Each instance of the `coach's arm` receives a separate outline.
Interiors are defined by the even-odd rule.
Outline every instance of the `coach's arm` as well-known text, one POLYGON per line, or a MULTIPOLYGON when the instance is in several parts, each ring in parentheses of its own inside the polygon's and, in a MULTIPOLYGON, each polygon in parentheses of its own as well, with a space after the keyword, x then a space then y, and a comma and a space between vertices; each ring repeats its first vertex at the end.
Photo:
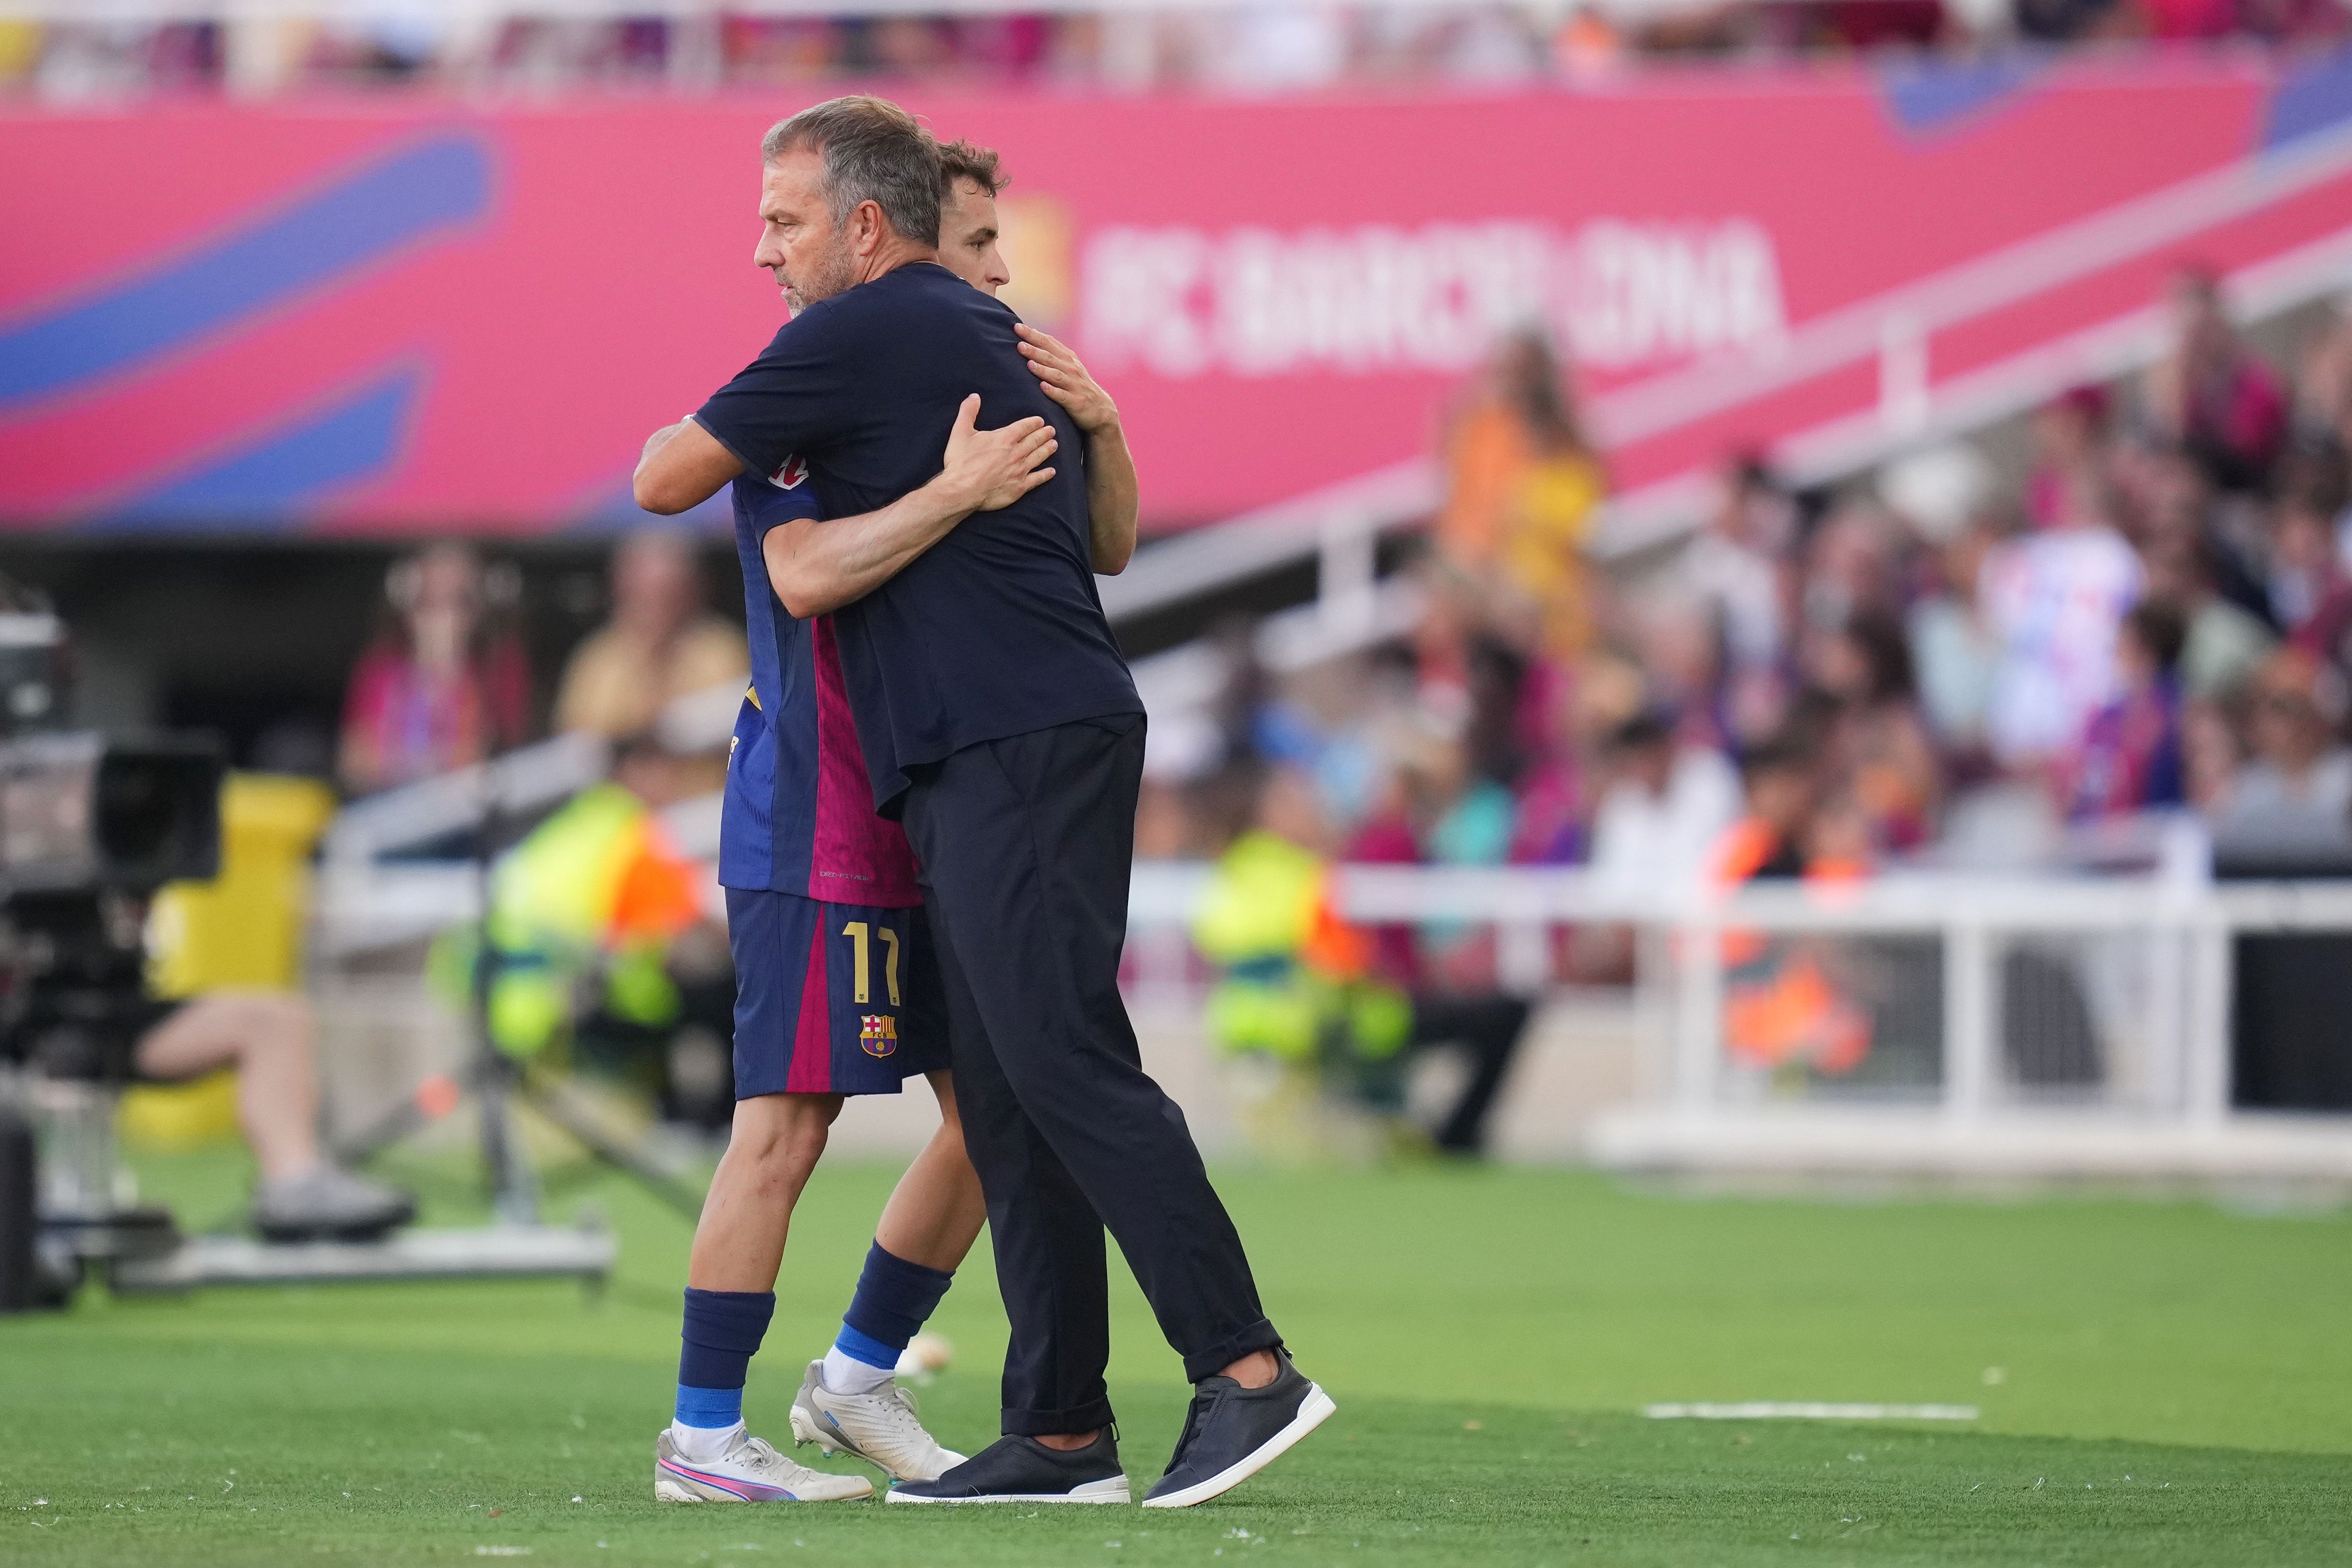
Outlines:
POLYGON ((1136 550, 1140 486, 1116 405, 1067 346, 1025 322, 1015 324, 1022 350, 1047 395, 1068 410, 1074 423, 1087 437, 1085 466, 1088 491, 1092 566, 1100 574, 1117 574, 1126 568, 1136 550))
POLYGON ((690 417, 656 431, 647 440, 633 477, 633 495, 637 505, 647 511, 667 516, 684 512, 717 493, 743 471, 742 461, 690 417))
MULTIPOLYGON (((834 520, 799 519, 770 530, 762 542, 772 586, 789 613, 801 619, 836 609, 866 595, 896 574, 974 511, 999 510, 1054 477, 1055 469, 1039 466, 1054 454, 1058 443, 1044 418, 1031 416, 995 431, 975 429, 981 399, 975 395, 965 398, 950 435, 941 472, 926 485, 876 511, 834 520)), ((633 496, 642 509, 662 515, 683 513, 743 473, 742 462, 691 418, 656 431, 649 437, 633 479, 633 496)))
POLYGON ((772 589, 788 612, 799 619, 830 612, 866 595, 893 577, 975 511, 1000 510, 1054 477, 1055 469, 1042 466, 1058 446, 1051 426, 1040 416, 1028 416, 999 430, 981 431, 975 427, 982 400, 975 394, 963 399, 949 437, 941 471, 924 486, 874 511, 835 520, 798 519, 771 528, 762 540, 762 553, 772 589))

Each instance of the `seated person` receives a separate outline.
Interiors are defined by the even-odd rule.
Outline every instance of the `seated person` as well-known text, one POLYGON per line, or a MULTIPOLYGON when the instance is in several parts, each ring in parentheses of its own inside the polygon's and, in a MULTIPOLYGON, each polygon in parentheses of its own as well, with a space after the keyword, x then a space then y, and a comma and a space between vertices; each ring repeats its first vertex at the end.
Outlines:
POLYGON ((167 1082, 191 1079, 225 1067, 236 1068, 238 1124, 259 1169, 253 1207, 256 1228, 271 1241, 373 1237, 414 1217, 414 1197, 352 1173, 330 1160, 320 1145, 315 1015, 303 997, 281 993, 232 989, 211 992, 172 1005, 139 1037, 133 1050, 132 1071, 142 1080, 167 1082))
MULTIPOLYGON (((553 710, 553 727, 560 731, 587 731, 618 743, 654 730, 671 703, 720 688, 740 689, 749 679, 750 659, 743 631, 708 608, 703 578, 691 539, 673 531, 646 531, 630 536, 615 550, 611 569, 611 616, 574 649, 564 668, 553 710)), ((689 793, 716 792, 725 785, 726 756, 715 748, 682 770, 689 793)))
POLYGON ((649 531, 631 535, 617 547, 611 564, 611 616, 577 647, 564 667, 554 706, 553 728, 564 731, 586 731, 617 742, 653 728, 667 703, 719 687, 740 686, 749 678, 750 663, 744 635, 740 626, 710 612, 692 538, 677 532, 649 531))
POLYGON ((2222 799, 2216 803, 2212 824, 2218 847, 2226 853, 2339 855, 2352 850, 2352 751, 2338 738, 2346 702, 2337 671, 2298 647, 2274 653, 2255 677, 2248 733, 2252 755, 2232 774, 2222 799))
POLYGON ((1309 780, 1297 770, 1277 768, 1259 778, 1250 770, 1228 783, 1228 808, 1248 814, 1223 825, 1229 837, 1192 931, 1195 946, 1221 973, 1208 1006, 1211 1034, 1222 1050, 1259 1055, 1318 1075, 1327 1086, 1349 1092, 1368 1109, 1402 1126, 1406 1068, 1413 1056, 1438 1048, 1455 1048, 1469 1058, 1468 1079, 1428 1138, 1444 1153, 1475 1156, 1484 1151, 1491 1112, 1533 1013, 1527 1000, 1495 991, 1455 993, 1408 987, 1378 972, 1380 952, 1370 933, 1342 920, 1330 900, 1327 835, 1309 780))
POLYGON ((492 579, 469 546, 443 542, 395 564, 387 577, 383 628, 354 666, 346 693, 337 773, 347 794, 364 795, 452 772, 520 745, 528 738, 531 689, 529 660, 520 639, 494 615, 492 579))

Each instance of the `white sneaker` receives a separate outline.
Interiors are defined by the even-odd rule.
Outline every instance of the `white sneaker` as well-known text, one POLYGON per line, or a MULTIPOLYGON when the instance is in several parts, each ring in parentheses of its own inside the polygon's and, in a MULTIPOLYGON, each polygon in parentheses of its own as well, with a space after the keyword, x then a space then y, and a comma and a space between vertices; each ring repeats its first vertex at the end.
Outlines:
POLYGON ((889 1382, 865 1394, 837 1394, 824 1388, 821 1361, 813 1361, 791 1408, 791 1427, 799 1444, 817 1443, 825 1454, 847 1453, 881 1468, 895 1479, 929 1481, 967 1458, 940 1445, 920 1424, 913 1394, 889 1382))
POLYGON ((864 1476, 845 1476, 811 1470, 784 1457, 762 1439, 744 1436, 722 1457, 707 1464, 681 1459, 670 1432, 666 1427, 656 1439, 655 1476, 657 1502, 757 1502, 854 1500, 871 1497, 872 1483, 864 1476))

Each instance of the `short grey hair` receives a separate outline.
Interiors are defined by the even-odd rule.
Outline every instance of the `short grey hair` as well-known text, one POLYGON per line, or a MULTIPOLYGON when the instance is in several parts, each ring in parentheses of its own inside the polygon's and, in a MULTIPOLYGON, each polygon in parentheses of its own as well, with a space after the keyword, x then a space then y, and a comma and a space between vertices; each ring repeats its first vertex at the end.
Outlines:
POLYGON ((856 95, 838 98, 811 107, 774 125, 761 144, 763 163, 772 163, 791 152, 814 151, 822 153, 824 186, 834 219, 840 224, 863 202, 873 201, 900 237, 936 247, 940 227, 942 172, 937 142, 911 113, 878 96, 856 95))

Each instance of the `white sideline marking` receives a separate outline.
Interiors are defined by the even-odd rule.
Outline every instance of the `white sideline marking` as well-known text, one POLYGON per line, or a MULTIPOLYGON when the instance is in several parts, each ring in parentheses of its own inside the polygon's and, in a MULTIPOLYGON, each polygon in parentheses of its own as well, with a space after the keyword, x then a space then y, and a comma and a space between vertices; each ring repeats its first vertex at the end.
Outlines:
POLYGON ((1647 1418, 1722 1420, 1761 1419, 1870 1420, 1889 1419, 1968 1421, 1979 1419, 1979 1407, 1960 1405, 1801 1402, 1748 1402, 1741 1403, 1655 1403, 1645 1405, 1642 1412, 1647 1418))

